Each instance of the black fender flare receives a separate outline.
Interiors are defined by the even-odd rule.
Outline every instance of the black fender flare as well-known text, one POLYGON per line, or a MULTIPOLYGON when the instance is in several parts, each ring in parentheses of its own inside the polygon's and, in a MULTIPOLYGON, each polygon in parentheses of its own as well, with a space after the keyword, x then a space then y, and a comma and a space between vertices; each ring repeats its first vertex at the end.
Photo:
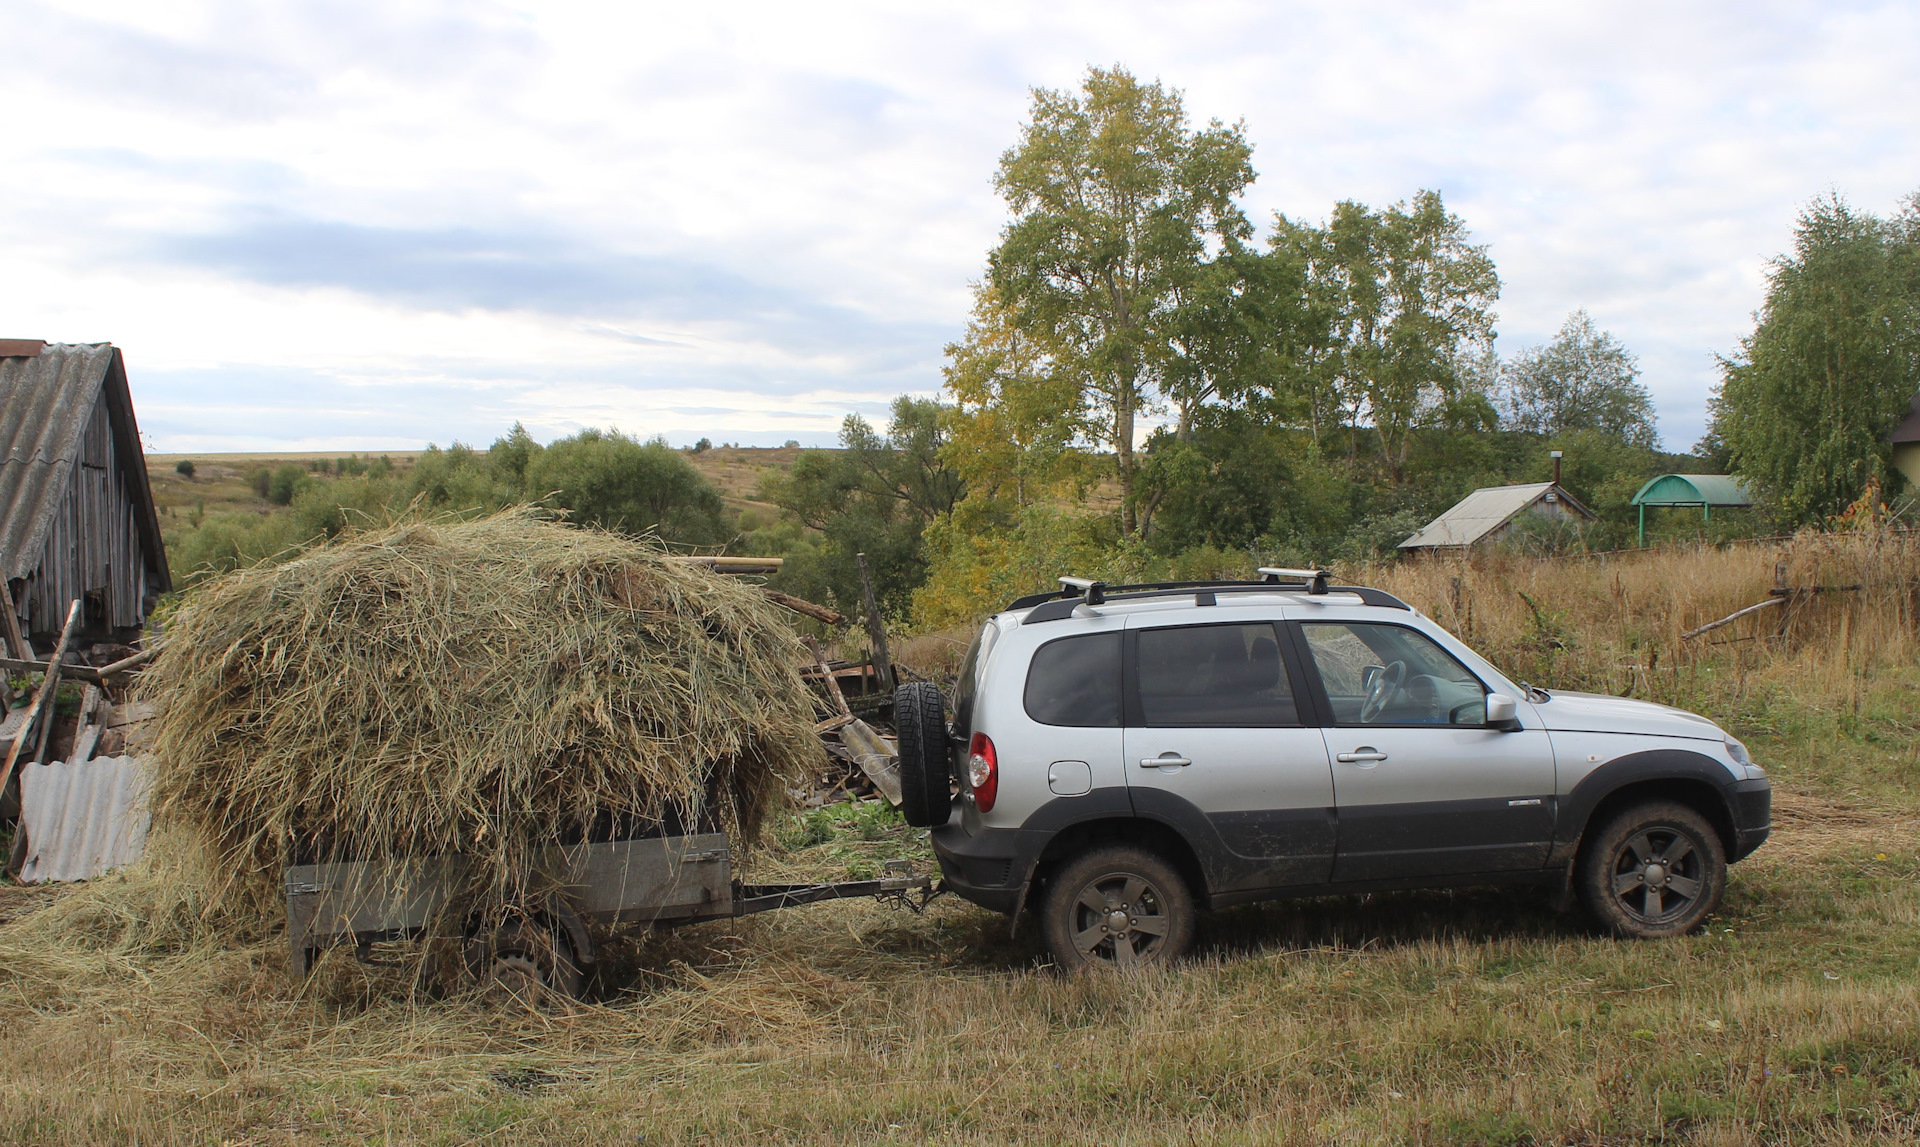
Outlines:
POLYGON ((1621 756, 1596 767, 1557 802, 1554 839, 1549 864, 1562 864, 1572 861, 1594 811, 1607 799, 1628 786, 1648 782, 1670 781, 1704 785, 1716 796, 1719 827, 1731 834, 1726 842, 1730 856, 1736 850, 1739 827, 1730 791, 1737 782, 1724 764, 1701 752, 1678 748, 1646 750, 1621 756))

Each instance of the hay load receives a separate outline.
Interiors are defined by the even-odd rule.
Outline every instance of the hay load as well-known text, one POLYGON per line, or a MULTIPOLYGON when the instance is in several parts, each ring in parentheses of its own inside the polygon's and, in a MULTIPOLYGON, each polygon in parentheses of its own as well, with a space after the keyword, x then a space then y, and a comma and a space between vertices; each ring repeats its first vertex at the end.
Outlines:
MULTIPOLYGON (((285 860, 378 859, 457 852, 476 859, 474 897, 505 898, 548 846, 636 825, 708 825, 749 841, 787 781, 822 762, 810 694, 794 669, 807 655, 775 610, 752 588, 669 558, 656 544, 559 523, 522 508, 475 521, 413 522, 349 536, 284 564, 238 571, 204 586, 168 621, 167 649, 143 687, 161 710, 151 748, 155 825, 197 832, 227 873, 273 877, 285 860)), ((228 892, 257 891, 261 882, 241 879, 228 892)))

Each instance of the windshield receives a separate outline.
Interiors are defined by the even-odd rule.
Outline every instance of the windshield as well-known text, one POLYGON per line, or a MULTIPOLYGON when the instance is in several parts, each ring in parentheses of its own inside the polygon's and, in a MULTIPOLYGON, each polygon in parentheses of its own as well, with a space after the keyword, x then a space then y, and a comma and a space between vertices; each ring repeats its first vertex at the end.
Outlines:
POLYGON ((989 620, 983 625, 970 644, 959 670, 952 690, 953 732, 955 737, 961 740, 970 739, 973 702, 977 693, 980 675, 999 633, 998 627, 989 620))

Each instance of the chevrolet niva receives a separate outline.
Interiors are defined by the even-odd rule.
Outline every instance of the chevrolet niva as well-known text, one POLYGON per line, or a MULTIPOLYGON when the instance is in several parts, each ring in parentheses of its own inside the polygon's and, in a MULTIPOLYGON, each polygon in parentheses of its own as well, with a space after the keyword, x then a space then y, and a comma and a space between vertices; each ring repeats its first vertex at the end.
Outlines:
POLYGON ((1672 937, 1695 929, 1722 899, 1728 865, 1750 854, 1770 833, 1770 784, 1740 742, 1703 717, 1646 701, 1546 690, 1516 683, 1428 618, 1379 589, 1330 585, 1327 571, 1262 569, 1263 581, 1116 586, 1062 577, 1063 590, 1019 599, 982 625, 962 662, 950 707, 933 684, 907 683, 895 693, 905 816, 928 827, 946 887, 978 905, 1017 916, 1030 904, 1060 967, 1128 966, 1174 959, 1192 942, 1196 910, 1275 898, 1492 883, 1540 883, 1577 896, 1604 927, 1626 938, 1672 937))

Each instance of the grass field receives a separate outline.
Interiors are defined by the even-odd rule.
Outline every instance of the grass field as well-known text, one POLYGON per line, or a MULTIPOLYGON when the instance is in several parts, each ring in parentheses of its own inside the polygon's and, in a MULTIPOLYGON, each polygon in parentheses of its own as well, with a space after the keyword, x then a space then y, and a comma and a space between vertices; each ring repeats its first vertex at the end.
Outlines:
MULTIPOLYGON (((178 534, 191 530, 200 515, 222 513, 252 513, 266 515, 287 511, 256 494, 248 479, 258 469, 272 470, 291 462, 304 467, 316 460, 331 462, 356 451, 260 454, 150 454, 145 460, 164 539, 170 544, 178 534), (176 467, 184 460, 195 463, 192 477, 179 474, 176 467)), ((767 472, 790 468, 800 451, 796 448, 722 447, 684 455, 719 491, 730 512, 753 511, 764 525, 778 519, 779 508, 759 499, 760 481, 767 472)), ((415 455, 395 453, 377 455, 360 452, 359 458, 387 457, 397 473, 404 474, 413 464, 415 455)))
MULTIPOLYGON (((1675 941, 1630 944, 1600 937, 1537 892, 1408 893, 1254 906, 1205 918, 1195 957, 1168 971, 1065 979, 1048 970, 1030 925, 1010 937, 1005 919, 944 898, 923 917, 884 903, 830 904, 669 933, 599 975, 593 1003, 551 1013, 415 994, 399 972, 331 956, 307 985, 290 984, 273 936, 224 941, 183 925, 191 914, 150 878, 112 879, 69 893, 8 889, 1 897, 0 1020, 8 1034, 0 1082, 0 1139, 8 1142, 839 1143, 843 1142, 1628 1144, 1889 1143, 1920 1141, 1920 674, 1915 665, 1909 543, 1816 539, 1785 552, 1795 584, 1866 584, 1797 608, 1783 634, 1771 619, 1686 642, 1679 630, 1765 596, 1775 553, 1657 553, 1618 563, 1491 561, 1373 571, 1370 576, 1474 639, 1501 663, 1548 686, 1607 686, 1705 711, 1744 737, 1777 786, 1775 838, 1734 871, 1725 907, 1700 933, 1675 941)), ((839 806, 790 817, 757 865, 764 877, 868 875, 886 858, 928 859, 921 836, 878 807, 839 806)))

